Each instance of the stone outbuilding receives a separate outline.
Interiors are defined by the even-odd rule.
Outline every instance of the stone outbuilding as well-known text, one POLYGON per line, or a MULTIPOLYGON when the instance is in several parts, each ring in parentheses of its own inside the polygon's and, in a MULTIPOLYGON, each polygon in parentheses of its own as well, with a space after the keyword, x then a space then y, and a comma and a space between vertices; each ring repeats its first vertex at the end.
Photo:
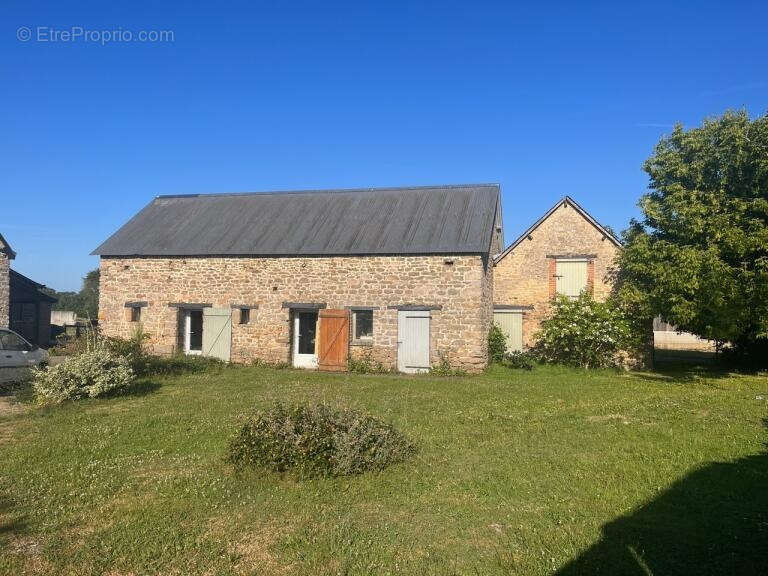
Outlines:
POLYGON ((508 350, 521 350, 533 344, 535 334, 548 311, 550 303, 558 293, 575 298, 584 290, 589 290, 597 300, 604 300, 612 290, 610 272, 622 245, 611 231, 599 223, 571 198, 566 195, 495 258, 494 283, 494 321, 499 324, 507 337, 508 350))
POLYGON ((157 197, 93 252, 101 257, 99 324, 106 335, 129 337, 141 326, 156 353, 204 354, 235 361, 288 362, 297 367, 345 370, 350 356, 405 372, 423 371, 446 359, 454 367, 476 373, 487 364, 487 337, 493 316, 494 255, 501 253, 503 242, 499 185, 450 186, 157 197))

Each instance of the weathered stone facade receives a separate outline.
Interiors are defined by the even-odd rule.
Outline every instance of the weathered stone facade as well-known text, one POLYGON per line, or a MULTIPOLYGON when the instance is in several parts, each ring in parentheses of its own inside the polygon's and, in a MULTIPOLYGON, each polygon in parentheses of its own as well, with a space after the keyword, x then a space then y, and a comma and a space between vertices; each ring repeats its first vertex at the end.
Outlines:
POLYGON ((7 254, 2 251, 3 246, 0 246, 0 327, 9 327, 10 296, 9 265, 9 259, 7 254))
POLYGON ((610 294, 611 286, 609 272, 620 249, 614 241, 583 215, 577 207, 567 201, 563 201, 525 238, 496 262, 494 273, 494 305, 526 307, 523 317, 523 341, 525 346, 530 346, 542 320, 548 312, 549 304, 555 293, 555 265, 557 257, 584 256, 588 259, 588 274, 587 285, 592 291, 596 299, 603 300, 610 294))
POLYGON ((129 337, 136 328, 125 308, 127 302, 147 302, 141 313, 141 323, 155 352, 167 354, 179 349, 179 311, 169 303, 209 303, 216 307, 254 305, 249 324, 232 323, 231 358, 236 361, 262 360, 270 362, 289 362, 291 355, 290 310, 282 306, 284 302, 323 303, 329 308, 368 306, 374 308, 373 340, 368 346, 351 346, 352 356, 367 351, 386 366, 394 368, 397 362, 397 305, 431 305, 430 360, 434 365, 445 355, 454 366, 475 372, 483 369, 487 362, 487 335, 492 316, 494 269, 489 255, 427 255, 419 256, 260 257, 101 257, 99 324, 106 335, 129 337))

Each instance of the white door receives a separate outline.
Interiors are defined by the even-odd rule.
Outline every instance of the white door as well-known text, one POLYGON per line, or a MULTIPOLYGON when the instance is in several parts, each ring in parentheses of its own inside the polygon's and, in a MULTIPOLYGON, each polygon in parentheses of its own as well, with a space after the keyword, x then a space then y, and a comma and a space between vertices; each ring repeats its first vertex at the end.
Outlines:
POLYGON ((295 310, 293 314, 293 365, 296 367, 313 369, 317 368, 316 341, 316 335, 318 314, 317 311, 295 310))
POLYGON ((184 325, 184 350, 186 354, 194 355, 198 355, 202 354, 203 344, 203 310, 185 310, 184 325))
POLYGON ((523 334, 522 325, 523 315, 522 311, 510 310, 494 310, 494 322, 500 327, 506 338, 506 344, 507 352, 519 351, 523 351, 523 334))
POLYGON ((398 311, 398 370, 402 372, 413 373, 429 371, 430 365, 430 313, 427 309, 418 311, 398 311))

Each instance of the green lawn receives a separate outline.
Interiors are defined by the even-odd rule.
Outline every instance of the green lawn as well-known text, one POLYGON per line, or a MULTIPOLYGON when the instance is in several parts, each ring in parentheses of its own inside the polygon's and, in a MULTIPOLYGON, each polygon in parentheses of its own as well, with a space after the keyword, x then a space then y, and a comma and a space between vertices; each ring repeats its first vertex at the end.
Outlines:
POLYGON ((0 574, 552 574, 768 573, 768 429, 768 378, 756 376, 640 374, 631 375, 542 367, 530 372, 494 368, 481 377, 451 378, 346 375, 234 367, 211 373, 169 378, 144 385, 132 395, 47 408, 0 404, 0 574), (418 444, 417 456, 382 473, 298 482, 276 476, 237 475, 222 461, 226 443, 241 414, 277 399, 293 401, 318 400, 365 409, 395 424, 418 444))

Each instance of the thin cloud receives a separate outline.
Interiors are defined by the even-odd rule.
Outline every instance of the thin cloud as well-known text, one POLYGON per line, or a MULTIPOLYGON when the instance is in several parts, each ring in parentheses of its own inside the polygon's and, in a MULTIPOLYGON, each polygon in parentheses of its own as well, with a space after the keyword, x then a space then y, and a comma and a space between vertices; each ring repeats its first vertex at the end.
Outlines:
POLYGON ((742 92, 758 89, 768 86, 768 82, 764 81, 759 81, 745 84, 737 85, 719 89, 711 89, 702 91, 699 95, 701 97, 707 97, 727 95, 742 92))
POLYGON ((636 123, 635 126, 645 128, 673 128, 675 124, 663 123, 659 123, 650 122, 646 123, 636 123))

